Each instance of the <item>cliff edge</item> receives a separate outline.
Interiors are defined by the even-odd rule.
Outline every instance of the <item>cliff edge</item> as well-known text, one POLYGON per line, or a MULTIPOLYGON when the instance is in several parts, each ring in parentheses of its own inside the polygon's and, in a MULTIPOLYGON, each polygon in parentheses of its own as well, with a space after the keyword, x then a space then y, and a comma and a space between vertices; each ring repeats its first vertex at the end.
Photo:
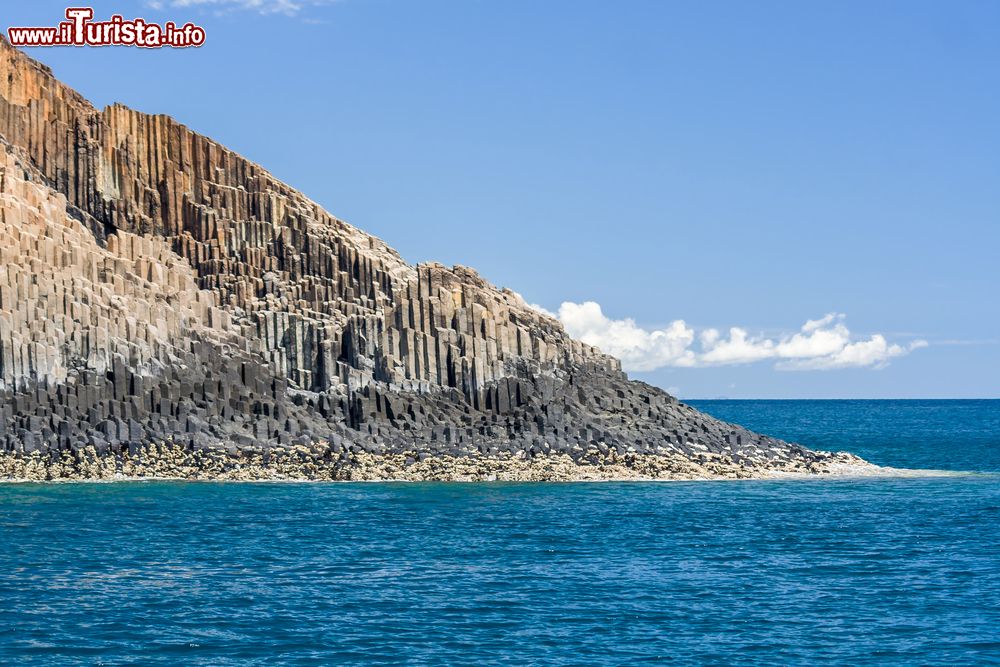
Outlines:
POLYGON ((856 458, 807 450, 709 417, 650 385, 627 380, 617 360, 567 336, 559 322, 532 309, 514 292, 492 286, 470 268, 432 263, 410 266, 386 243, 339 220, 265 170, 166 116, 144 114, 117 104, 99 111, 40 64, 0 40, 0 478, 93 478, 152 475, 178 477, 358 479, 549 479, 631 477, 757 476, 775 471, 823 472, 856 458))

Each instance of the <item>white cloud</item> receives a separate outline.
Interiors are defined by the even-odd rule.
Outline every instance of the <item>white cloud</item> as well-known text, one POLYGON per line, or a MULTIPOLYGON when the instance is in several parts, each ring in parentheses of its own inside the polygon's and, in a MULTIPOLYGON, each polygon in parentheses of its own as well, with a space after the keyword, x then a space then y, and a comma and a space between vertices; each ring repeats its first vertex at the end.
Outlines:
POLYGON ((627 370, 648 371, 667 366, 692 366, 696 364, 695 353, 689 349, 694 339, 694 332, 681 320, 674 321, 666 328, 650 331, 637 326, 633 319, 611 320, 603 314, 600 304, 590 301, 582 304, 565 302, 560 306, 558 317, 568 332, 574 337, 620 359, 627 370))
POLYGON ((220 12, 232 10, 240 10, 253 11, 262 15, 283 14, 290 16, 294 16, 307 6, 330 4, 337 0, 150 0, 145 4, 152 9, 159 10, 166 7, 175 8, 186 8, 195 7, 210 8, 220 12))
MULTIPOLYGON (((927 341, 915 340, 906 345, 889 343, 881 333, 858 339, 847 328, 844 314, 830 313, 817 320, 808 320, 797 332, 776 337, 754 336, 742 327, 732 327, 724 337, 717 329, 704 329, 698 334, 681 319, 659 329, 647 329, 639 326, 630 318, 615 320, 607 317, 598 303, 590 301, 580 304, 564 301, 557 315, 569 334, 620 359, 626 371, 649 371, 665 367, 689 367, 746 364, 773 359, 778 370, 821 370, 856 367, 883 368, 890 360, 927 345, 927 341)), ((531 306, 542 313, 553 314, 538 306, 531 306)))
POLYGON ((776 367, 783 370, 822 370, 853 367, 872 367, 877 369, 885 367, 891 358, 902 356, 914 350, 929 345, 925 340, 915 340, 905 346, 898 344, 889 344, 881 334, 875 334, 868 339, 847 344, 834 354, 782 362, 776 367))

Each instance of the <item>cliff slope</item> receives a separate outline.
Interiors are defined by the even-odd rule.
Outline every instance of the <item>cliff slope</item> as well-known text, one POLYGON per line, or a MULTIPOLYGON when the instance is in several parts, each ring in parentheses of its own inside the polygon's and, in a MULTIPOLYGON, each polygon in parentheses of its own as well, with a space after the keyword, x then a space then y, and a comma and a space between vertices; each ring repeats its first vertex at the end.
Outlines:
POLYGON ((820 466, 831 457, 714 420, 649 385, 627 380, 616 360, 568 336, 558 322, 529 308, 515 293, 490 285, 469 268, 432 263, 410 266, 382 241, 334 217, 257 165, 165 116, 151 116, 117 105, 99 111, 40 65, 0 39, 0 448, 10 456, 55 461, 79 469, 85 460, 136 460, 153 444, 218 461, 252 458, 263 465, 299 450, 321 470, 367 456, 404 456, 402 465, 414 465, 429 456, 459 458, 473 455, 527 459, 548 455, 584 464, 627 456, 662 456, 678 461, 724 460, 733 470, 820 466))

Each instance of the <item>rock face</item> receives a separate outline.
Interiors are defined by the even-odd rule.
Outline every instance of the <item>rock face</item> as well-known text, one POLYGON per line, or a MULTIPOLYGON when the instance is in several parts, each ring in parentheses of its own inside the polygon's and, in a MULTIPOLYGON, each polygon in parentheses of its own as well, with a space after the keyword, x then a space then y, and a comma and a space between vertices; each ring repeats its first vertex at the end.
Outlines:
POLYGON ((628 453, 696 457, 710 454, 756 465, 822 460, 823 455, 711 419, 652 386, 627 380, 616 360, 568 336, 558 322, 529 308, 517 294, 493 287, 468 268, 408 264, 386 244, 336 218, 253 163, 167 117, 146 115, 118 105, 100 111, 0 38, 0 448, 9 454, 126 456, 152 443, 241 455, 321 442, 333 459, 363 452, 369 455, 565 455, 572 459, 628 453))

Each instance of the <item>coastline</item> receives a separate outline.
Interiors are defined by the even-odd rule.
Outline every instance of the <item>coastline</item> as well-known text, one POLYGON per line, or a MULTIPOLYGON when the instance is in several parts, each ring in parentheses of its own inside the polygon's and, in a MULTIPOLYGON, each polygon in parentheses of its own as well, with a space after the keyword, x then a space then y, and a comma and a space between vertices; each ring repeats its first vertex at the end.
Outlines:
POLYGON ((672 481, 926 476, 943 472, 907 470, 877 466, 847 452, 817 452, 814 460, 757 461, 707 453, 691 458, 677 454, 600 453, 595 451, 577 460, 563 454, 528 456, 521 452, 511 454, 456 456, 410 452, 390 454, 343 452, 333 455, 327 447, 293 447, 263 451, 231 451, 216 449, 187 449, 170 443, 100 456, 91 447, 55 457, 40 454, 0 453, 0 482, 75 482, 163 480, 239 481, 493 482, 672 481))

